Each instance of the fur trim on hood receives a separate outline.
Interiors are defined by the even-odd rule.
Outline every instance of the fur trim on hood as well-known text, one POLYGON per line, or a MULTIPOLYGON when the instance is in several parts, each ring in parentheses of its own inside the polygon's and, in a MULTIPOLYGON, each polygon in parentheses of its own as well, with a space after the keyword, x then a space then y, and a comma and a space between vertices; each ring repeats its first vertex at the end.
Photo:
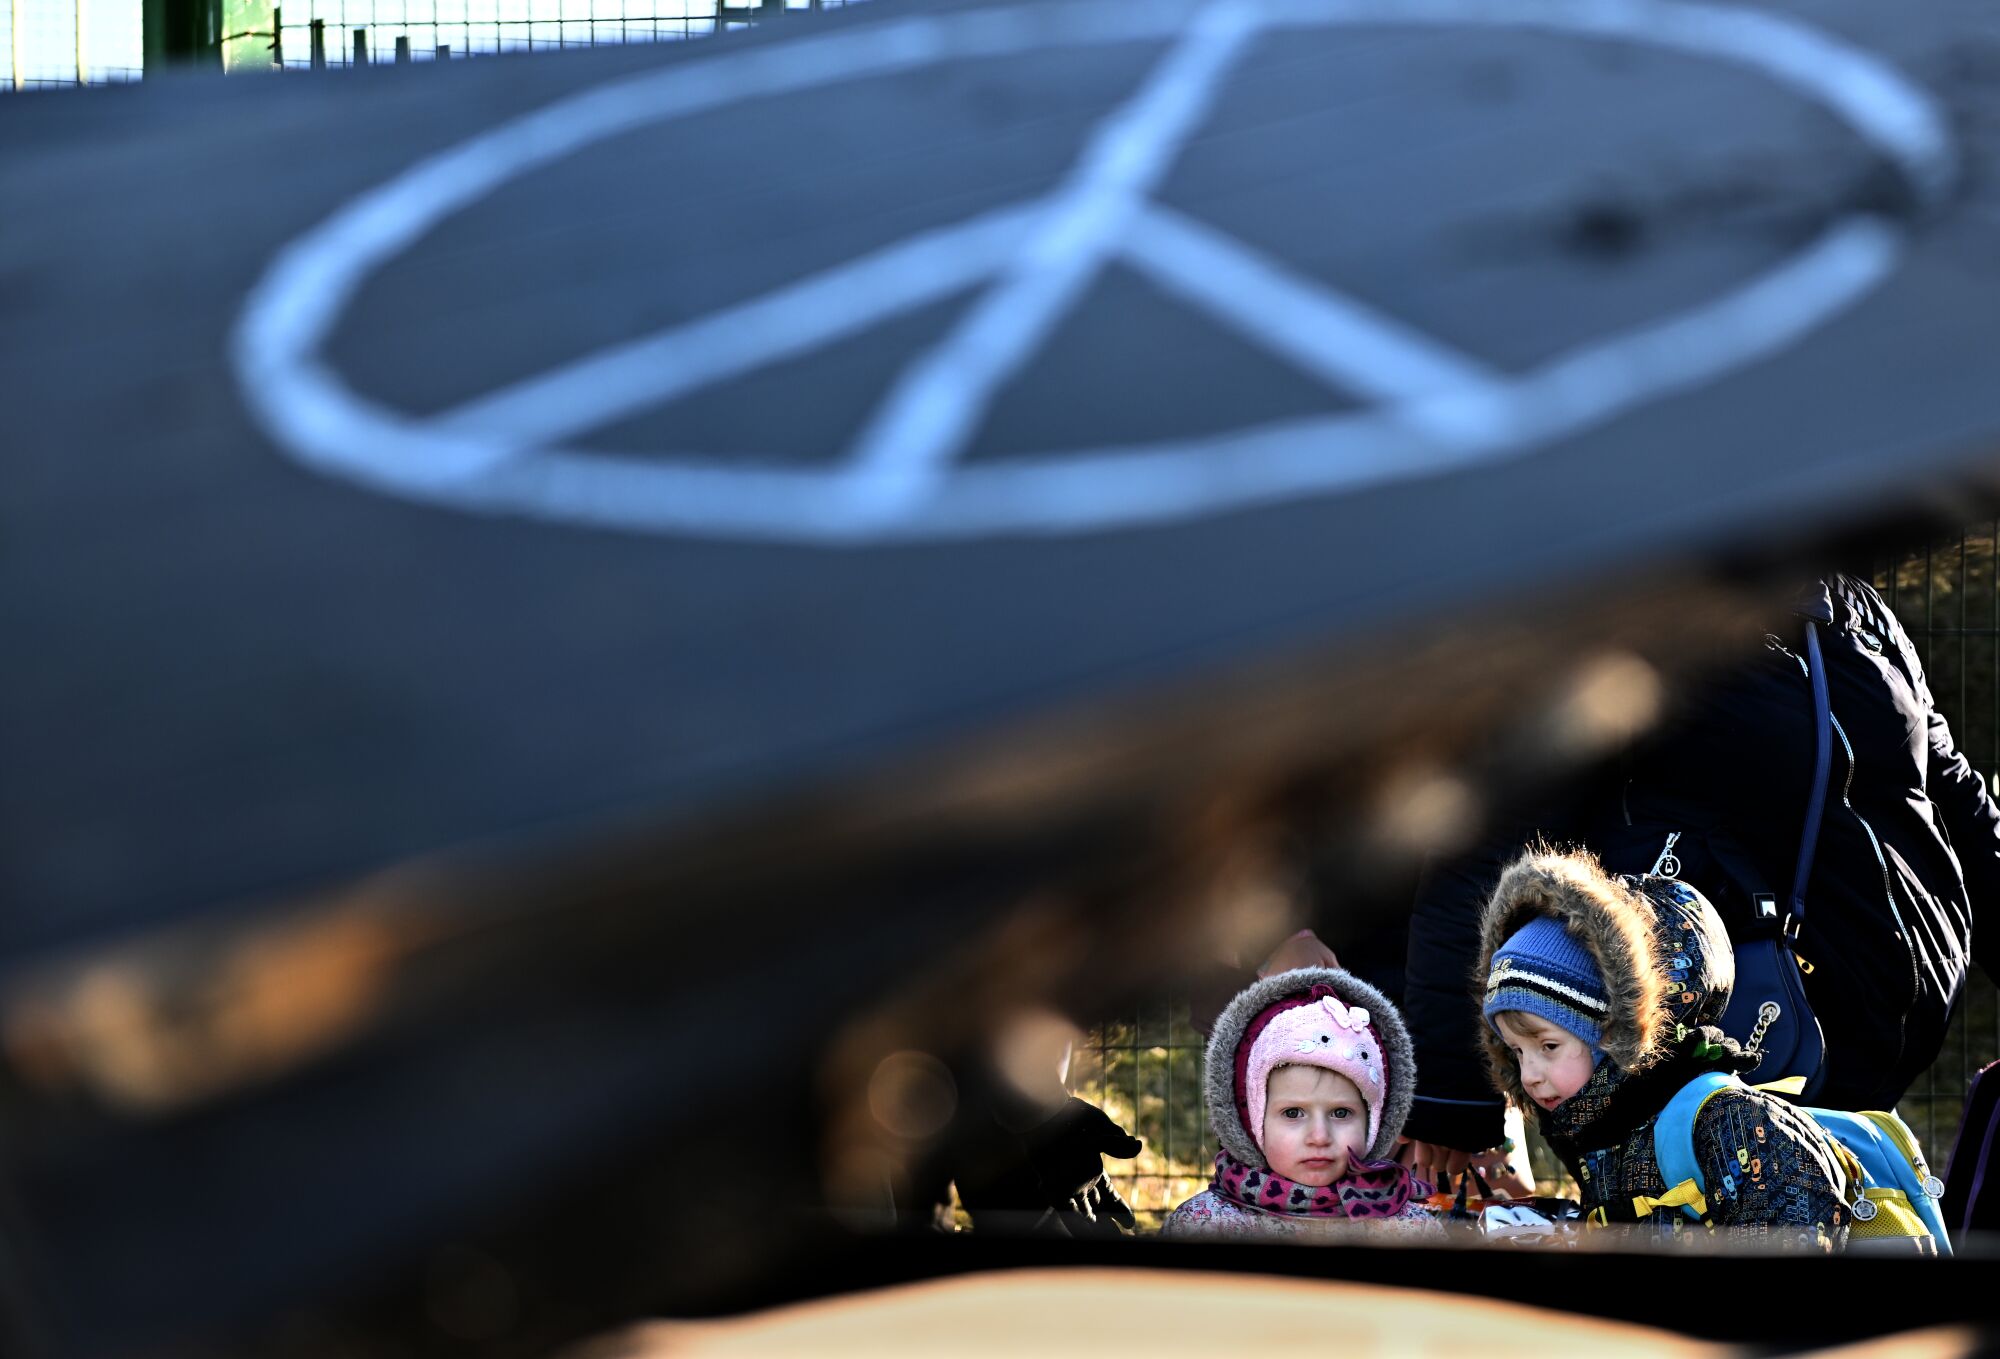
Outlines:
MULTIPOLYGON (((1666 1018, 1664 973, 1653 933, 1654 908, 1603 870, 1595 856, 1585 851, 1538 850, 1527 853, 1505 868, 1482 917, 1476 987, 1481 998, 1495 952, 1533 916, 1551 917, 1582 942, 1594 959, 1605 987, 1609 1006, 1600 1045, 1609 1060, 1625 1072, 1643 1068, 1658 1056, 1666 1018)), ((1482 1020, 1479 1035, 1493 1085, 1523 1110, 1536 1107, 1521 1086, 1518 1070, 1499 1036, 1482 1020)))
POLYGON ((1215 1021, 1205 1053, 1204 1080, 1211 1125, 1225 1151, 1238 1162, 1254 1169, 1268 1169, 1267 1161, 1239 1112, 1236 1084, 1237 1054, 1251 1025, 1267 1008, 1290 997, 1306 998, 1316 984, 1328 987, 1343 1005, 1366 1008, 1383 1056, 1385 1092, 1377 1132, 1367 1154, 1369 1160, 1385 1159, 1392 1151, 1413 1103, 1416 1086, 1415 1050, 1399 1010, 1380 990, 1341 969, 1304 968, 1260 979, 1238 994, 1215 1021))

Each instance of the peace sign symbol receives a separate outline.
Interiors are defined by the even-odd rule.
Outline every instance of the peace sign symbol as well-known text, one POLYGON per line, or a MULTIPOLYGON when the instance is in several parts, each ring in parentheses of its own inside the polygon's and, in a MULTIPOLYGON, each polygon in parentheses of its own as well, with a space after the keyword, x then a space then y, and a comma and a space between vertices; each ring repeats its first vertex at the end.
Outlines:
POLYGON ((1902 176, 1920 206, 1938 202, 1955 174, 1955 150, 1935 102, 1876 58, 1795 20, 1753 10, 1655 0, 1083 0, 903 19, 720 56, 586 90, 409 168, 286 248, 250 295, 233 341, 244 400, 282 451, 321 471, 420 501, 634 530, 822 542, 1081 531, 1185 518, 1517 454, 1777 353, 1849 306, 1892 272, 1907 240, 1899 223, 1860 211, 1840 218, 1776 268, 1678 314, 1585 345, 1525 372, 1504 373, 1155 199, 1158 186, 1255 39, 1274 30, 1357 25, 1528 29, 1653 45, 1748 68, 1829 110, 1902 176), (750 100, 900 73, 951 60, 1120 43, 1161 48, 1140 88, 1097 127, 1051 194, 912 237, 700 319, 592 354, 429 419, 410 418, 357 396, 317 355, 369 271, 513 178, 621 132, 750 100), (1112 262, 1136 269, 1171 297, 1367 408, 1172 442, 961 465, 997 391, 1027 363, 1112 262), (564 442, 621 418, 818 349, 975 286, 984 289, 949 335, 896 376, 838 466, 805 468, 686 455, 655 459, 585 451, 564 442))

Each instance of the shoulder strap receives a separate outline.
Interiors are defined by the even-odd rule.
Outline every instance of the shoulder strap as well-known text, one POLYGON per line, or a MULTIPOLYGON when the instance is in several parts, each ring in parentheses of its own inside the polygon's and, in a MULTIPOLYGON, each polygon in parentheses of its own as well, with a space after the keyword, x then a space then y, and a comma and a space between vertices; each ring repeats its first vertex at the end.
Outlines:
POLYGON ((1784 932, 1792 939, 1798 939, 1805 911, 1805 895, 1821 824, 1830 775, 1832 742, 1830 699, 1816 623, 1808 618, 1805 625, 1809 675, 1814 705, 1816 751, 1811 800, 1807 808, 1784 932))
MULTIPOLYGON (((1670 1190, 1690 1181, 1703 1196, 1708 1188, 1697 1161, 1694 1148, 1694 1126, 1700 1111, 1715 1094, 1741 1084, 1733 1076, 1712 1070, 1696 1077, 1675 1093, 1655 1120, 1653 1133, 1655 1155, 1665 1186, 1670 1190)), ((1688 1204, 1683 1210, 1698 1218, 1703 1215, 1688 1204)))

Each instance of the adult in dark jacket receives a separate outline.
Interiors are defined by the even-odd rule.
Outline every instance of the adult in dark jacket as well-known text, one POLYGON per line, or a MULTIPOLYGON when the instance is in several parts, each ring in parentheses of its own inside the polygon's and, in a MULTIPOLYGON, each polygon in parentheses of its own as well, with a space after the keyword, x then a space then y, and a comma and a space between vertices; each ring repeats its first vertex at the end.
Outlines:
MULTIPOLYGON (((1427 872, 1415 902, 1406 971, 1405 1009, 1423 1074, 1403 1157, 1422 1173, 1446 1174, 1464 1155, 1499 1143, 1504 1106, 1486 1083, 1478 1054, 1481 1026, 1473 992, 1480 916, 1504 865, 1537 840, 1586 846, 1614 873, 1645 874, 1670 868, 1714 902, 1733 936, 1748 928, 1757 893, 1788 900, 1812 787, 1817 741, 1804 632, 1808 619, 1817 626, 1834 722, 1831 775, 1805 899, 1809 910, 1795 950, 1813 970, 1802 980, 1825 1033, 1826 1065, 1815 1103, 1844 1109, 1890 1108, 1934 1058, 1973 954, 1973 923, 2000 899, 2000 814, 1936 709, 1911 642, 1881 597, 1864 581, 1836 573, 1812 585, 1772 627, 1761 652, 1695 693, 1638 749, 1556 803, 1505 817, 1476 850, 1427 872)), ((1991 976, 2000 953, 2000 924, 1980 934, 1978 959, 1991 976)))

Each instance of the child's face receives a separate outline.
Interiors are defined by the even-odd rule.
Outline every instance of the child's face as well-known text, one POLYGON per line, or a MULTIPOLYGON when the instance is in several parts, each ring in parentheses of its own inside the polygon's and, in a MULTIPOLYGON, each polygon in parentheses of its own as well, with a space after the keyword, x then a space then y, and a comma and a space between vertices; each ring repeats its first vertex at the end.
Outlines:
POLYGON ((1358 1090, 1348 1078, 1320 1067, 1284 1066, 1270 1073, 1263 1127, 1263 1149, 1273 1172, 1308 1187, 1325 1187, 1348 1172, 1349 1167, 1366 1152, 1367 1110, 1358 1090))
POLYGON ((1576 1094, 1589 1079, 1595 1067, 1593 1051, 1579 1038, 1542 1017, 1524 1012, 1500 1011, 1493 1019, 1517 1065, 1524 1089, 1544 1110, 1552 1110, 1576 1094))

